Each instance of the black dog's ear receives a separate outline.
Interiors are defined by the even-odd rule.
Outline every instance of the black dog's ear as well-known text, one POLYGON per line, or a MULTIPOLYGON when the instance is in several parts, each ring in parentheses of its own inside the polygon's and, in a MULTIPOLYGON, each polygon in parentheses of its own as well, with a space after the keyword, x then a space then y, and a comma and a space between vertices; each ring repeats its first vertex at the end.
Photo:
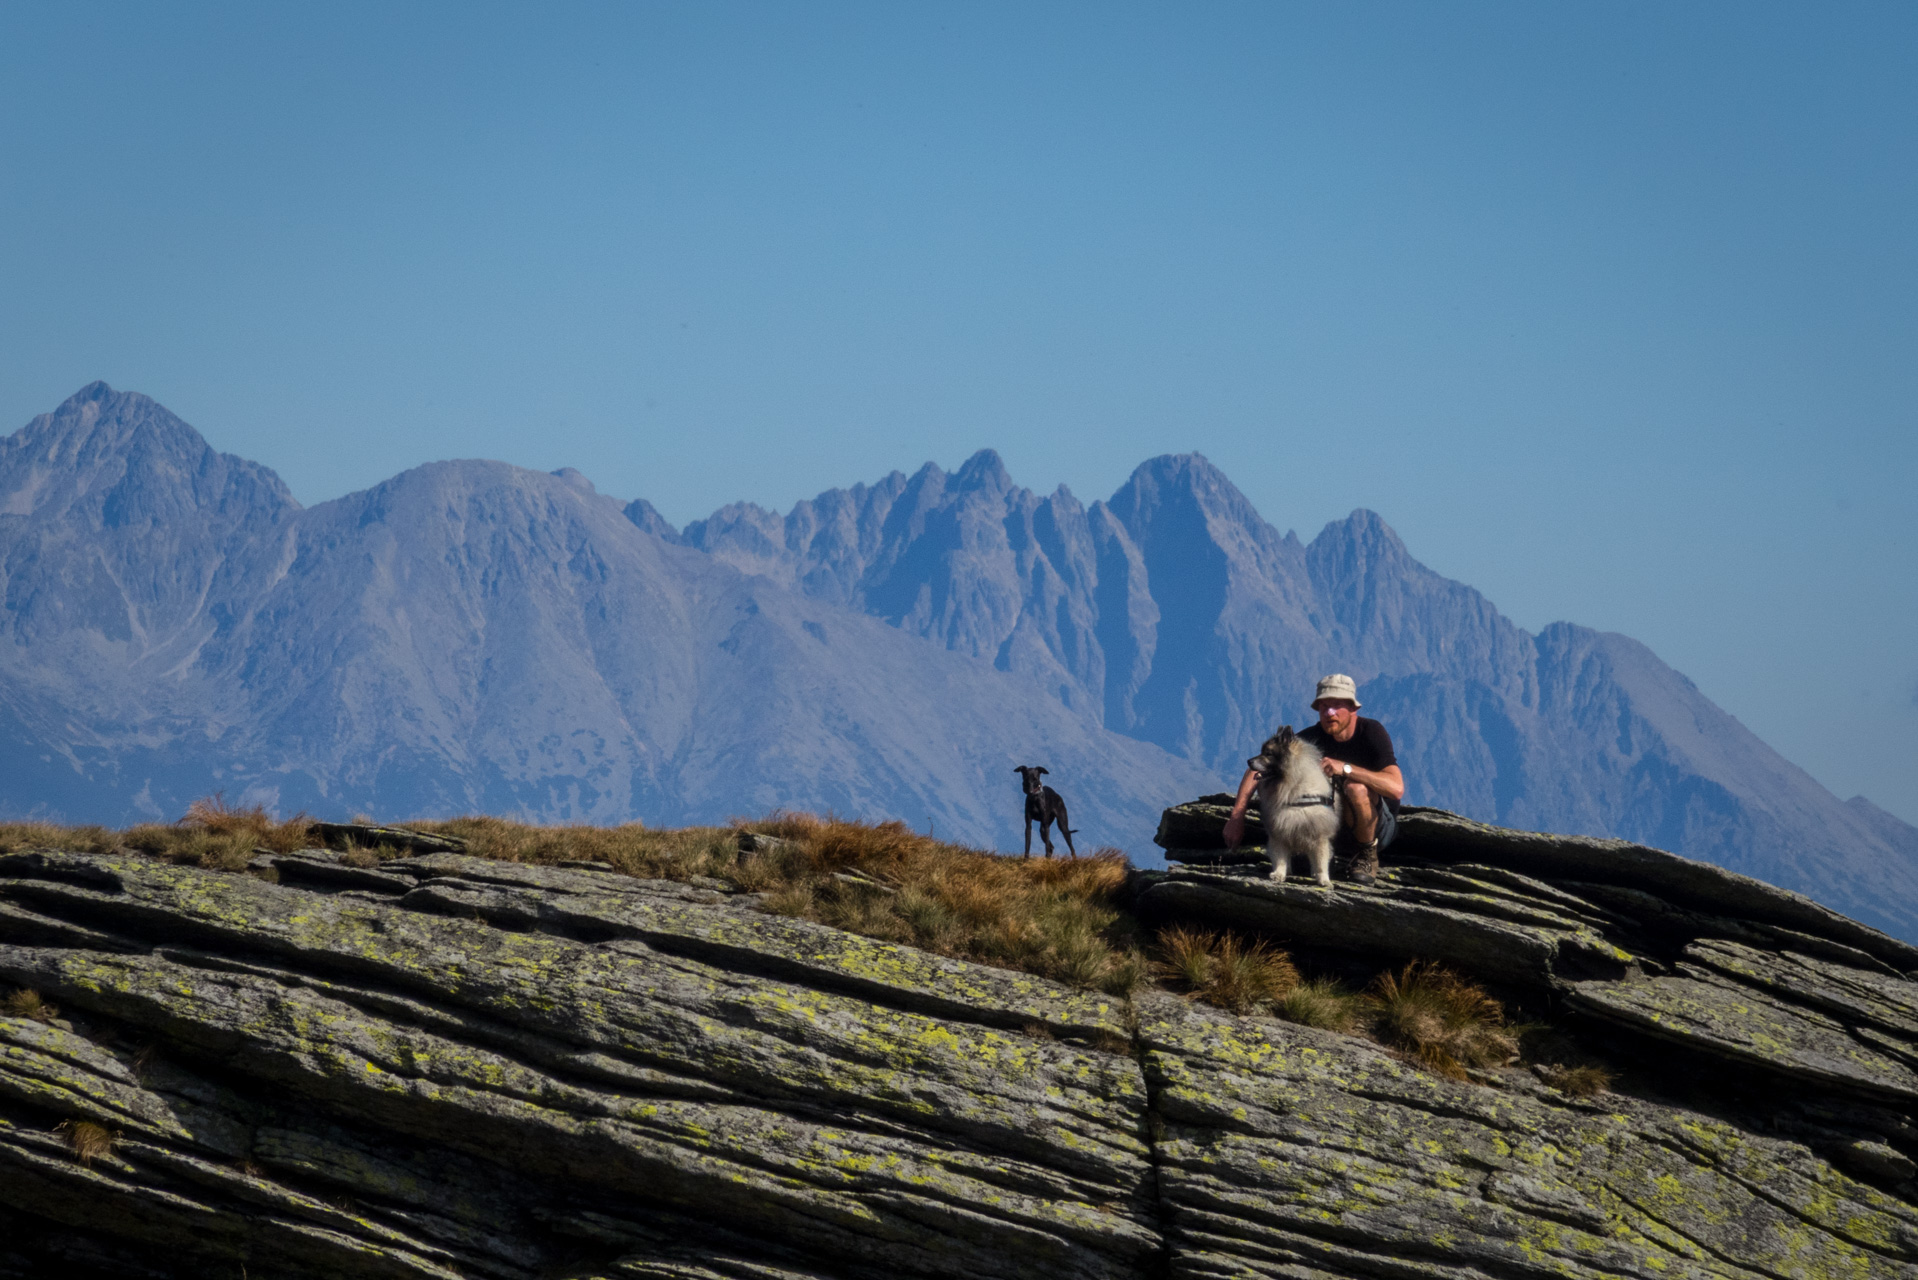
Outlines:
POLYGON ((1045 767, 1041 766, 1034 771, 1038 774, 1045 774, 1049 772, 1045 767))

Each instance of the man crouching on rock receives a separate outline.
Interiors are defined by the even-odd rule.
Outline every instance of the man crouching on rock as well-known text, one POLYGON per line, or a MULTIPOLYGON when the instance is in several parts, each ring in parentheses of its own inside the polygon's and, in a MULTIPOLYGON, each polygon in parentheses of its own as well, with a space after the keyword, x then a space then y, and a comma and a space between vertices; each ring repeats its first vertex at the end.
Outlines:
MULTIPOLYGON (((1350 676, 1336 673, 1320 679, 1312 705, 1320 720, 1297 736, 1321 751, 1325 774, 1342 791, 1341 829, 1334 849, 1351 856, 1349 877, 1358 884, 1373 884, 1379 873, 1379 853, 1396 835, 1398 811, 1405 785, 1388 732, 1378 721, 1359 716, 1356 684, 1350 676)), ((1223 836, 1228 849, 1240 845, 1246 808, 1259 783, 1258 769, 1249 768, 1241 781, 1223 836)))

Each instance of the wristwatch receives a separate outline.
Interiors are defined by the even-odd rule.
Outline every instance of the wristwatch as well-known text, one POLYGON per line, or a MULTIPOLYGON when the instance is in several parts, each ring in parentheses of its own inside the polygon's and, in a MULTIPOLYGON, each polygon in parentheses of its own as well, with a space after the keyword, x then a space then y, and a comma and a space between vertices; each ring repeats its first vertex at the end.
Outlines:
POLYGON ((1343 772, 1344 774, 1349 776, 1352 772, 1352 766, 1348 763, 1342 762, 1343 772))

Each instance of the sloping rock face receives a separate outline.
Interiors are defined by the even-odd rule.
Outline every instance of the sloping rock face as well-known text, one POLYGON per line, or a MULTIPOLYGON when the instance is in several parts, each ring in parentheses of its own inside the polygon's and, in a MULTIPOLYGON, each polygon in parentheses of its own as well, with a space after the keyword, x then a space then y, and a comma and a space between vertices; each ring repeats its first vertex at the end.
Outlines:
POLYGON ((1911 950, 1784 894, 1739 905, 1737 938, 1699 930, 1682 872, 1597 846, 1566 847, 1536 878, 1494 866, 1529 838, 1418 814, 1425 873, 1457 878, 1417 885, 1404 858, 1382 890, 1281 890, 1211 869, 1140 876, 1140 907, 1221 922, 1260 906, 1290 930, 1318 902, 1400 903, 1480 930, 1472 965, 1511 964, 1572 1015, 1651 1052, 1694 1086, 1572 1099, 1513 1069, 1470 1083, 1433 1078, 1366 1040, 1210 1010, 1156 991, 1124 1002, 766 914, 718 881, 689 885, 424 852, 363 868, 319 851, 260 859, 250 874, 218 874, 131 857, 22 852, 0 858, 0 978, 59 1004, 55 1022, 0 1017, 0 1276, 631 1277, 1833 1277, 1918 1276, 1918 1217, 1910 1168, 1911 950), (82 1163, 67 1140, 82 1122, 117 1132, 112 1149, 82 1163), (1480 854, 1468 864, 1439 853, 1449 837, 1480 854), (1571 868, 1614 899, 1567 887, 1571 868))
POLYGON ((0 974, 57 1000, 74 1029, 7 1020, 0 1172, 18 1274, 96 1256, 102 1274, 393 1275, 706 1274, 699 1265, 778 1275, 834 1274, 852 1262, 876 1275, 1133 1275, 1155 1255, 1145 1089, 1137 1061, 1086 1043, 1124 1030, 1115 1006, 1013 974, 947 962, 749 911, 719 892, 592 873, 529 870, 441 855, 335 876, 324 859, 276 859, 282 884, 123 859, 25 855, 8 858, 0 974), (92 1120, 124 1134, 112 1153, 83 1167, 66 1158, 51 1130, 55 1119, 92 1120))
POLYGON ((1182 869, 1140 876, 1136 905, 1145 916, 1234 926, 1288 941, 1296 947, 1384 962, 1437 959, 1579 1027, 1587 1041, 1664 1079, 1678 1095, 1702 1099, 1736 1124, 1762 1132, 1793 1134, 1855 1173, 1889 1184, 1908 1202, 1918 1191, 1918 1132, 1909 1119, 1918 1091, 1918 949, 1795 894, 1714 866, 1642 846, 1492 828, 1443 812, 1408 807, 1377 886, 1338 885, 1332 890, 1269 881, 1263 849, 1226 852, 1221 835, 1232 797, 1218 794, 1166 811, 1157 838, 1182 869))

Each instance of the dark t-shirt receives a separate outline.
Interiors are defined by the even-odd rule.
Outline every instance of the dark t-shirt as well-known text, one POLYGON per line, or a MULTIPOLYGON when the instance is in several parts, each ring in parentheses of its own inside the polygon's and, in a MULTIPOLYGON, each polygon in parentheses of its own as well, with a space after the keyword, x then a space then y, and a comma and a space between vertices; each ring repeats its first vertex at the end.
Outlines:
MULTIPOLYGON (((1333 739, 1319 724, 1312 724, 1296 736, 1318 749, 1325 758, 1350 764, 1356 767, 1376 772, 1397 764, 1396 757, 1389 734, 1378 721, 1359 716, 1353 737, 1344 743, 1333 739)), ((1386 797, 1386 803, 1395 815, 1399 811, 1400 801, 1386 797)))

